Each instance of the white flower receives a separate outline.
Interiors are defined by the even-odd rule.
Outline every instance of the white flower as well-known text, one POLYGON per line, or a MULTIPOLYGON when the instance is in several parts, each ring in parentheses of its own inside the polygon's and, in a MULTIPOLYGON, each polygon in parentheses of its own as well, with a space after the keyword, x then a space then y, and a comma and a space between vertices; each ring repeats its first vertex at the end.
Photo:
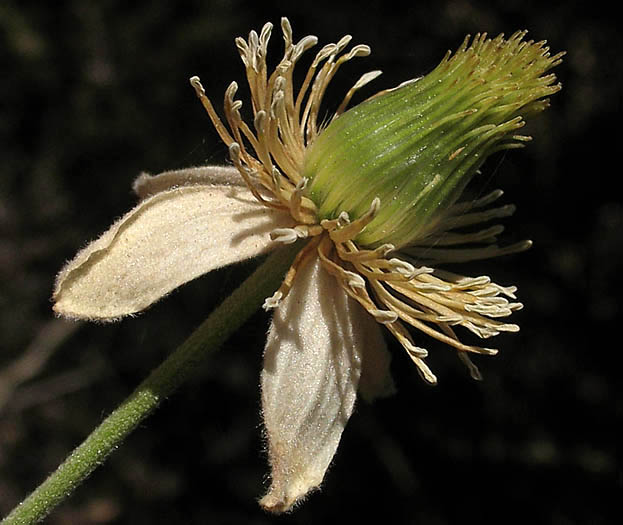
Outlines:
MULTIPOLYGON (((350 36, 320 49, 297 91, 294 87, 293 70, 301 55, 318 41, 310 35, 295 44, 288 20, 281 19, 286 53, 272 73, 267 72, 266 57, 272 24, 266 24, 259 35, 252 31, 248 40, 235 40, 246 68, 252 98, 253 129, 240 117, 241 102, 233 99, 238 86, 232 82, 225 95, 225 114, 229 129, 220 120, 197 77, 190 80, 223 141, 227 144, 234 167, 207 167, 140 176, 133 186, 141 202, 69 262, 58 276, 54 294, 56 313, 71 318, 107 321, 138 313, 177 287, 213 269, 256 256, 281 245, 306 240, 276 294, 266 299, 265 308, 275 310, 266 345, 261 383, 263 412, 271 470, 271 487, 260 503, 270 511, 285 512, 323 481, 359 392, 369 400, 393 391, 389 369, 390 358, 381 333, 382 324, 398 339, 426 381, 437 382, 424 360, 428 351, 416 346, 406 324, 454 347, 475 378, 480 376, 467 353, 495 354, 497 350, 461 344, 452 327, 461 325, 484 339, 519 327, 498 320, 523 306, 514 300, 515 287, 501 287, 485 276, 470 278, 440 270, 437 264, 497 256, 526 249, 529 241, 501 249, 493 244, 502 227, 494 226, 468 233, 463 228, 511 214, 511 205, 480 211, 501 196, 500 190, 474 201, 456 203, 461 191, 444 192, 444 206, 431 210, 427 204, 428 221, 418 223, 417 234, 408 221, 416 203, 438 194, 446 179, 434 174, 406 210, 398 209, 397 231, 381 197, 388 196, 380 175, 373 189, 340 185, 342 173, 334 174, 321 167, 323 155, 331 153, 331 143, 308 154, 327 129, 339 136, 342 115, 354 92, 380 74, 374 71, 360 77, 328 123, 319 123, 319 108, 328 84, 342 63, 371 51, 360 44, 345 52, 350 36), (331 200, 344 203, 345 208, 327 212, 331 200), (382 239, 406 239, 397 246, 382 239)), ((531 64, 531 92, 521 104, 506 99, 491 115, 528 108, 532 113, 546 107, 540 98, 559 89, 550 77, 539 76, 559 61, 559 55, 550 58, 542 44, 522 44, 523 32, 506 41, 477 36, 469 49, 465 43, 453 59, 446 57, 438 69, 443 73, 474 65, 474 56, 492 47, 514 53, 531 64)), ((523 123, 511 112, 506 122, 482 124, 476 120, 465 136, 492 149, 515 146, 527 138, 511 134, 523 123)), ((462 168, 444 167, 448 176, 465 171, 469 177, 483 163, 479 156, 474 167, 464 159, 477 147, 468 142, 443 158, 443 162, 460 161, 462 168)), ((458 119, 469 121, 476 108, 440 117, 436 130, 458 119)), ((377 106, 402 89, 418 94, 413 82, 376 95, 377 106)), ((381 114, 373 124, 387 130, 381 114)), ((522 66, 521 58, 513 58, 513 69, 522 66)), ((492 82, 508 95, 508 85, 492 82)), ((483 116, 493 106, 488 101, 483 116)))

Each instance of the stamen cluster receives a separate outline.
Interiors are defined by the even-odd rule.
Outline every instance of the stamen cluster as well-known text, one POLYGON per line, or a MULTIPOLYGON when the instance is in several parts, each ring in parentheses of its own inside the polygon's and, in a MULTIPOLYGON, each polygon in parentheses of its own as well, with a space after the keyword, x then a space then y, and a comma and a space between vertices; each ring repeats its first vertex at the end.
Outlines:
MULTIPOLYGON (((477 34, 470 46, 468 38, 454 56, 447 55, 431 75, 380 93, 344 114, 354 93, 381 73, 377 70, 363 75, 347 93, 335 114, 324 124, 319 123, 319 111, 326 89, 340 66, 353 58, 370 54, 369 46, 357 45, 345 51, 352 37, 344 36, 338 43, 326 45, 316 54, 298 90, 294 88, 293 72, 301 56, 318 42, 316 37, 308 35, 295 44, 289 22, 284 18, 281 23, 285 47, 284 56, 272 72, 267 71, 266 56, 272 25, 266 23, 259 35, 252 30, 247 40, 236 38, 236 45, 246 69, 253 112, 253 129, 240 117, 241 101, 234 99, 238 86, 233 81, 225 92, 224 110, 229 130, 220 119, 196 76, 190 80, 222 140, 227 144, 232 161, 257 200, 264 205, 288 212, 297 225, 272 231, 272 239, 286 244, 307 238, 278 291, 265 301, 265 308, 276 308, 295 282, 297 271, 315 256, 351 297, 398 339, 427 382, 437 382, 424 360, 428 352, 416 345, 405 325, 409 325, 455 348, 475 379, 481 375, 469 358, 468 353, 495 354, 497 350, 460 343, 453 327, 462 326, 482 338, 519 330, 519 326, 498 320, 523 307, 515 298, 516 288, 497 285, 485 276, 470 278, 436 268, 438 264, 493 257, 529 248, 529 240, 501 248, 494 243, 504 227, 496 225, 470 231, 464 229, 512 214, 513 205, 482 210, 501 196, 500 189, 473 201, 455 203, 468 180, 492 151, 519 146, 529 138, 512 134, 524 124, 519 109, 531 114, 548 106, 541 98, 558 90, 553 75, 540 75, 560 61, 560 54, 550 58, 544 43, 521 42, 526 32, 518 32, 507 41, 501 35, 493 40, 477 34), (458 121, 472 128, 446 136, 447 147, 434 160, 444 167, 431 173, 407 173, 408 161, 395 160, 396 169, 371 173, 365 152, 358 146, 356 159, 344 157, 339 135, 351 124, 377 162, 379 153, 365 123, 374 120, 383 142, 393 132, 383 125, 383 119, 401 120, 402 116, 385 116, 378 110, 386 103, 396 111, 396 100, 407 97, 424 103, 422 122, 407 114, 407 122, 416 122, 419 154, 431 146, 431 140, 458 121), (388 185, 398 188, 419 187, 414 200, 401 208, 397 198, 386 199, 388 185), (343 167, 362 166, 345 182, 340 180, 331 163, 337 158, 343 167), (430 96, 442 78, 449 85, 440 91, 441 107, 430 96), (522 70, 530 79, 524 83, 511 77, 522 70), (416 214, 417 229, 409 226, 412 214, 416 214), (506 68, 502 77, 496 76, 496 69, 506 68), (422 209, 415 205, 424 201, 428 204, 422 209), (321 167, 324 158, 330 168, 321 167)), ((413 159, 413 147, 403 153, 413 159)), ((384 165, 391 168, 391 158, 384 165)))

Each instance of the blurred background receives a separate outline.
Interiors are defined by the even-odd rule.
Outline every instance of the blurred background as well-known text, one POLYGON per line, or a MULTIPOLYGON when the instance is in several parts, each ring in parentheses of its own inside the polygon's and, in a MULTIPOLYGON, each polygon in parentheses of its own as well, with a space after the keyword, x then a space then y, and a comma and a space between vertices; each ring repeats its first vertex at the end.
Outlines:
MULTIPOLYGON (((507 221, 507 242, 533 238, 535 247, 525 254, 461 267, 462 274, 491 274, 500 284, 516 284, 525 309, 514 316, 522 332, 498 337, 499 357, 478 359, 485 381, 474 383, 450 349, 416 334, 418 344, 427 347, 440 384, 432 389, 423 383, 401 347, 390 341, 397 395, 370 405, 359 403, 322 489, 295 513, 275 519, 255 504, 269 482, 260 422, 258 382, 268 315, 259 311, 191 381, 164 403, 82 487, 46 521, 51 524, 202 523, 296 524, 331 523, 341 520, 417 524, 492 523, 595 524, 620 523, 623 480, 621 449, 622 405, 618 363, 622 345, 614 330, 622 317, 616 289, 623 261, 623 205, 615 185, 622 114, 621 37, 615 16, 599 2, 465 1, 412 2, 402 9, 390 3, 195 1, 103 2, 21 2, 4 0, 0 5, 0 513, 5 514, 46 477, 86 435, 160 363, 253 268, 253 262, 221 270, 187 285, 140 316, 111 325, 81 325, 54 320, 49 299, 56 274, 66 260, 135 204, 130 185, 141 170, 153 172, 226 161, 226 152, 187 81, 197 73, 217 108, 231 79, 244 86, 244 71, 232 39, 287 14, 297 39, 311 32, 324 44, 349 33, 373 49, 371 58, 354 60, 342 69, 328 95, 327 112, 363 72, 381 68, 385 73, 356 100, 431 70, 448 49, 456 49, 466 34, 481 31, 509 34, 522 27, 569 55, 556 71, 565 88, 552 99, 552 108, 528 124, 534 140, 526 149, 492 157, 473 186, 477 192, 504 187, 504 203, 515 202, 519 211, 507 221)), ((270 52, 275 64, 283 52, 280 32, 275 31, 270 52)))

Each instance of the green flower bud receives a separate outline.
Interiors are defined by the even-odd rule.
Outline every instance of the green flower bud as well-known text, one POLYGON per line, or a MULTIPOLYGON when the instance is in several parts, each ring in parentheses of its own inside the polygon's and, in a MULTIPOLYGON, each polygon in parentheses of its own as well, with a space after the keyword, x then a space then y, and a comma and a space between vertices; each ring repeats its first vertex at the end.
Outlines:
POLYGON ((515 134, 525 124, 524 117, 541 111, 548 106, 547 96, 560 90, 555 74, 544 74, 561 61, 562 52, 551 57, 544 42, 523 41, 526 31, 518 31, 506 41, 502 35, 490 40, 486 34, 476 35, 470 45, 468 36, 454 55, 449 52, 431 73, 375 96, 335 118, 307 149, 303 166, 303 176, 309 179, 309 195, 316 205, 320 219, 332 219, 345 210, 352 219, 364 215, 376 197, 382 202, 379 212, 356 239, 358 245, 369 248, 389 242, 398 248, 412 244, 432 230, 447 208, 452 205, 489 155, 498 150, 520 147, 531 138, 515 134))

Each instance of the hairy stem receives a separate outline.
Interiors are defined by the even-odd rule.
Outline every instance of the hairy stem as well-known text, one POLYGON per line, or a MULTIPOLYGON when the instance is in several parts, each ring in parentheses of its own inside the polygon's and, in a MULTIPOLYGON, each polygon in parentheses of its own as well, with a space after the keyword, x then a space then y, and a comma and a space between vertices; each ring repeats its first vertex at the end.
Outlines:
POLYGON ((70 495, 99 465, 103 464, 108 457, 140 423, 156 409, 162 400, 172 393, 191 376, 198 366, 256 311, 266 297, 271 295, 279 286, 284 275, 300 246, 293 245, 273 253, 228 297, 210 315, 180 347, 146 378, 126 400, 99 425, 40 486, 21 503, 3 520, 2 524, 30 524, 40 522, 60 503, 70 495))

